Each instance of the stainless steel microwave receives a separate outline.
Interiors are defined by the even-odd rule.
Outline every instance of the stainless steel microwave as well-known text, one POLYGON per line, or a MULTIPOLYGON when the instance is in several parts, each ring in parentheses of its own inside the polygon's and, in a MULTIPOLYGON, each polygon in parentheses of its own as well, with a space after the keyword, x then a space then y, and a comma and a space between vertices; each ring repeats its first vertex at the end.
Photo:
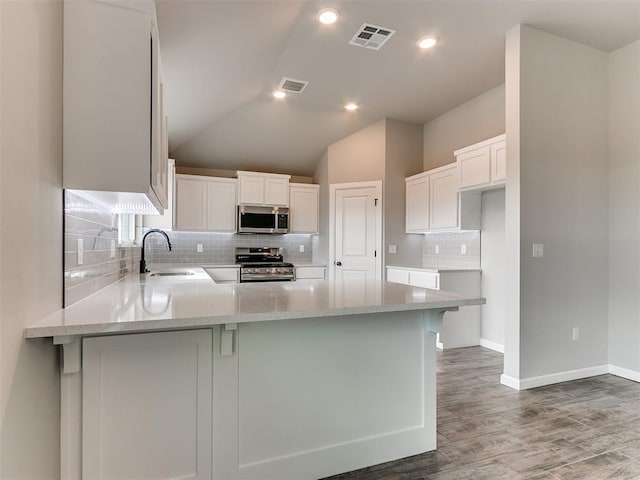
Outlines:
POLYGON ((260 206, 238 205, 238 233, 286 234, 289 230, 289 209, 285 207, 269 206, 260 206))

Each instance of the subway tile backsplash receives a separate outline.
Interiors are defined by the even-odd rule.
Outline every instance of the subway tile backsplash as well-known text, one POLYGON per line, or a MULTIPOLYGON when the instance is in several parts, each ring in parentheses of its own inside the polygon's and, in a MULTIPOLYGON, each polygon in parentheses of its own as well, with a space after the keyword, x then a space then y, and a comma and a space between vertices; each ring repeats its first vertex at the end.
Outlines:
POLYGON ((480 268, 480 231, 466 231, 464 232, 438 233, 425 234, 423 248, 423 267, 449 268, 480 268), (461 249, 462 245, 466 245, 466 254, 461 254, 461 249), (437 245, 439 248, 439 253, 435 254, 437 245))
POLYGON ((172 252, 168 251, 164 237, 158 234, 152 234, 147 238, 145 252, 145 259, 148 264, 160 263, 203 264, 235 264, 235 247, 256 247, 260 246, 273 247, 283 247, 284 261, 294 263, 312 263, 312 236, 298 234, 276 235, 265 235, 259 234, 253 235, 221 234, 202 232, 177 232, 167 231, 172 244, 172 252), (197 252, 197 244, 202 244, 202 252, 197 252), (305 252, 299 252, 301 244, 305 252))
POLYGON ((65 190, 65 204, 64 217, 65 225, 64 248, 64 306, 68 306, 117 281, 130 273, 137 272, 140 254, 138 247, 118 247, 117 216, 71 192, 65 190), (84 253, 82 265, 78 263, 78 239, 82 240, 84 253), (111 256, 112 241, 116 242, 115 256, 111 256))

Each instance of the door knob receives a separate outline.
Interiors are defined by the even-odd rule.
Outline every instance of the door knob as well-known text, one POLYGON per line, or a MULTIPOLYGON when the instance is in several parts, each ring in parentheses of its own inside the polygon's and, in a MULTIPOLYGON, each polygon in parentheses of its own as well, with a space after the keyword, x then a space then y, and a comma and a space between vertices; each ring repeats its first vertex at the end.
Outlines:
POLYGON ((342 266, 342 263, 340 261, 336 261, 335 264, 337 266, 342 266))

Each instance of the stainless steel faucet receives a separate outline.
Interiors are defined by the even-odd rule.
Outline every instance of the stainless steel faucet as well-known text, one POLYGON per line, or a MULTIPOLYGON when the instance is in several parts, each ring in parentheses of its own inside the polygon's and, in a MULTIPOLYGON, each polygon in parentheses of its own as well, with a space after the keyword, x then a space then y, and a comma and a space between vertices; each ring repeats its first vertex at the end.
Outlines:
POLYGON ((150 271, 146 268, 145 255, 145 241, 148 235, 153 233, 157 233, 161 234, 165 237, 168 246, 168 250, 171 251, 172 249, 171 243, 167 233, 159 229, 151 229, 143 236, 142 243, 141 254, 140 269, 140 273, 146 273, 150 271))

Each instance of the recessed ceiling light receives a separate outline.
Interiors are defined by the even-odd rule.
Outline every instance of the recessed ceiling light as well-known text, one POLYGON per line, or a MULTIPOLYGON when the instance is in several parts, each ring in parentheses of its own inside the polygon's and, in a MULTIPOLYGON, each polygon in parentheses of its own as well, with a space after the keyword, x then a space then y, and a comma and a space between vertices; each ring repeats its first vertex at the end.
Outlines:
POLYGON ((433 35, 429 35, 424 37, 419 40, 417 44, 418 44, 419 48, 423 49, 427 49, 431 48, 436 45, 438 41, 438 37, 437 37, 433 35))
POLYGON ((323 24, 329 25, 334 23, 337 21, 339 14, 337 10, 329 8, 320 11, 317 16, 318 20, 323 24))
POLYGON ((347 110, 350 111, 354 111, 358 109, 360 107, 355 103, 348 103, 343 107, 347 110))
POLYGON ((278 99, 282 99, 286 97, 286 93, 284 91, 280 90, 277 90, 273 92, 273 96, 278 99))

